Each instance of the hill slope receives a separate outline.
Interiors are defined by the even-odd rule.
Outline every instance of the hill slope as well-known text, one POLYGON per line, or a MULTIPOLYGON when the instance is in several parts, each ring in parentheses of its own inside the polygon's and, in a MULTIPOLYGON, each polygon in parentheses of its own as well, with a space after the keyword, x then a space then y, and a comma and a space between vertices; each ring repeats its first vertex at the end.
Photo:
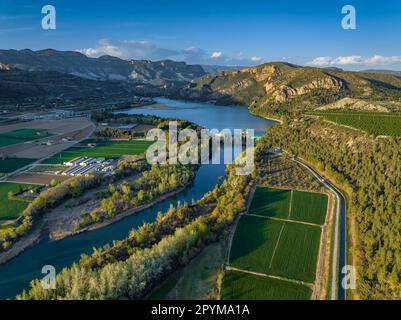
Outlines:
POLYGON ((38 71, 8 70, 0 70, 0 104, 15 103, 44 103, 52 101, 66 102, 85 101, 88 99, 101 101, 109 98, 118 97, 132 96, 136 94, 143 95, 153 95, 159 93, 159 90, 150 86, 136 86, 126 82, 116 81, 98 81, 86 79, 77 76, 51 71, 38 71))
POLYGON ((300 111, 313 109, 337 101, 346 97, 379 101, 394 101, 401 102, 401 78, 392 74, 349 72, 334 68, 326 69, 307 67, 303 67, 281 62, 274 62, 231 72, 223 72, 213 75, 207 75, 194 81, 179 92, 178 96, 189 99, 216 100, 220 102, 245 104, 258 113, 269 112, 281 113, 288 111, 300 111))

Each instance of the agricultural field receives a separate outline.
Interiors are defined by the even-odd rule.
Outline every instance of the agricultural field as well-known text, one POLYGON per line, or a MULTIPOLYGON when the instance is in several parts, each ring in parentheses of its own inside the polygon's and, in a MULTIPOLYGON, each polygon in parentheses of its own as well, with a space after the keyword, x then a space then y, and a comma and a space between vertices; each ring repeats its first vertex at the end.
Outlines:
POLYGON ((326 194, 267 188, 257 188, 248 214, 242 215, 237 225, 232 241, 229 259, 229 267, 223 279, 222 294, 222 299, 310 299, 312 294, 311 287, 315 282, 321 237, 321 226, 325 221, 328 198, 326 194))
POLYGON ((22 143, 39 139, 42 139, 51 136, 45 129, 18 129, 13 131, 2 133, 0 135, 0 147, 3 147, 16 144, 22 143))
POLYGON ((107 159, 117 159, 124 155, 136 155, 144 153, 149 146, 154 142, 150 141, 141 140, 125 141, 100 141, 96 142, 96 146, 89 146, 86 144, 94 142, 92 140, 89 142, 86 141, 77 146, 74 146, 64 151, 59 153, 52 157, 42 162, 45 164, 61 164, 69 161, 75 158, 84 156, 89 157, 103 157, 107 159))
POLYGON ((249 212, 251 214, 260 215, 268 217, 287 218, 290 207, 291 191, 287 190, 274 189, 268 188, 257 188, 249 212))
POLYGON ((239 269, 288 278, 309 283, 313 283, 315 279, 316 265, 320 241, 320 227, 289 222, 280 221, 257 217, 244 215, 241 219, 237 227, 233 241, 230 257, 230 265, 239 269))
POLYGON ((22 190, 28 189, 32 187, 31 185, 25 184, 16 183, 0 182, 0 220, 13 220, 18 218, 21 213, 28 205, 30 201, 20 200, 10 200, 8 196, 8 192, 19 192, 22 190))
POLYGON ((251 214, 275 218, 288 219, 322 225, 324 224, 327 210, 327 203, 328 199, 327 195, 320 193, 305 192, 259 187, 257 187, 249 212, 251 214))
POLYGON ((325 119, 340 124, 345 125, 359 129, 371 134, 377 135, 394 136, 401 136, 401 113, 391 113, 369 112, 346 112, 348 113, 337 111, 328 111, 326 112, 312 112, 309 114, 314 115, 321 116, 325 119))
POLYGON ((291 215, 290 216, 292 220, 307 222, 322 225, 325 223, 328 201, 328 197, 326 194, 318 193, 307 192, 293 191, 291 211, 291 215))
POLYGON ((20 158, 7 158, 5 159, 0 159, 0 176, 3 175, 13 172, 27 165, 36 161, 36 159, 20 158))
POLYGON ((310 300, 313 291, 307 286, 304 285, 256 275, 240 272, 230 270, 225 272, 222 288, 222 299, 225 300, 310 300))

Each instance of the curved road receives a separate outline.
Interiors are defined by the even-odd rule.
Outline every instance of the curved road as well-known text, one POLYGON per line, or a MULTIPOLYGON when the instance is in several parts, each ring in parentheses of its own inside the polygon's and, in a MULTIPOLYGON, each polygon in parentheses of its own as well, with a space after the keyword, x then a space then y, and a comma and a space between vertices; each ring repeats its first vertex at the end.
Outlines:
POLYGON ((332 269, 331 300, 346 300, 346 291, 342 285, 342 281, 343 275, 342 270, 346 263, 346 214, 347 202, 346 197, 342 194, 340 190, 327 180, 322 177, 317 171, 304 162, 298 159, 290 158, 293 161, 301 165, 314 175, 324 186, 333 191, 337 199, 337 205, 335 222, 334 253, 332 264, 332 269))

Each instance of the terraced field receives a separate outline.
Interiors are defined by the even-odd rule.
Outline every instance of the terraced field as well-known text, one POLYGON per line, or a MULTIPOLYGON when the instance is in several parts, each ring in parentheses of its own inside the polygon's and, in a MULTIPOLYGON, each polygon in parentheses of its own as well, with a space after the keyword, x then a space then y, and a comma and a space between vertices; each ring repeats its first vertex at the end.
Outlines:
POLYGON ((84 156, 89 157, 103 157, 109 159, 117 159, 124 155, 136 155, 144 153, 149 146, 154 142, 150 141, 141 140, 125 141, 106 141, 96 142, 96 146, 91 147, 86 144, 94 142, 91 139, 90 142, 86 141, 77 146, 72 147, 42 162, 45 164, 61 164, 69 161, 75 158, 84 156))
POLYGON ((231 246, 228 269, 223 280, 222 295, 223 299, 310 299, 312 295, 312 288, 315 282, 321 235, 321 226, 324 224, 327 210, 327 198, 325 194, 266 188, 257 188, 248 214, 242 215, 237 225, 231 246))
POLYGON ((242 272, 234 271, 226 271, 223 282, 222 289, 222 299, 225 300, 310 300, 313 291, 307 286, 300 284, 284 281, 272 278, 259 276, 242 272))

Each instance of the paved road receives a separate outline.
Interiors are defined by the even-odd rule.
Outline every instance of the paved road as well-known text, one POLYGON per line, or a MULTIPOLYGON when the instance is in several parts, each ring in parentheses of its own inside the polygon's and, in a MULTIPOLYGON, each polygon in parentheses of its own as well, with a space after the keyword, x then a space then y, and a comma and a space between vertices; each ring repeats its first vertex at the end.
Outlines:
POLYGON ((337 199, 337 205, 335 222, 334 253, 332 264, 332 274, 331 297, 332 300, 346 300, 346 291, 342 286, 342 269, 346 264, 346 215, 347 201, 345 196, 333 185, 307 164, 299 159, 291 158, 291 160, 301 165, 314 175, 324 186, 333 191, 337 199))

